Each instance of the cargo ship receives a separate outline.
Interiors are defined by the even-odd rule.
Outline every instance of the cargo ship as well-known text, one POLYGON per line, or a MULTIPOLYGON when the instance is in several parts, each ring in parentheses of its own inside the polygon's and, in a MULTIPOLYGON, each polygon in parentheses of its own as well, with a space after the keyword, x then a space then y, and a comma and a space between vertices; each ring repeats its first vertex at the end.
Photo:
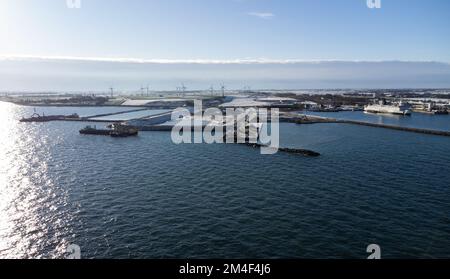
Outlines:
POLYGON ((380 103, 378 104, 374 104, 366 106, 364 110, 367 113, 380 113, 385 114, 404 115, 411 115, 411 107, 410 105, 406 103, 400 102, 397 104, 386 104, 385 101, 380 101, 380 103))

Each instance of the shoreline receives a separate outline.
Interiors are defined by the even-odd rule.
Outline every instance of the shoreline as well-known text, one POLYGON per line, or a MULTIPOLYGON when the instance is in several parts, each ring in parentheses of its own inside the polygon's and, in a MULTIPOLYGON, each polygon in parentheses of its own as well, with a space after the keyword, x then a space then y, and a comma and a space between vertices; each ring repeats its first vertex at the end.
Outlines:
MULTIPOLYGON (((298 125, 325 124, 329 123, 348 124, 387 129, 409 132, 424 134, 450 137, 450 131, 410 127, 396 125, 373 123, 364 121, 340 119, 304 114, 299 116, 297 114, 286 111, 283 116, 280 116, 280 122, 289 123, 294 123, 298 125)), ((28 105, 5 101, 2 102, 10 103, 21 106, 31 107, 35 106, 40 107, 113 107, 134 108, 134 110, 119 112, 96 115, 95 117, 127 113, 131 112, 158 109, 173 109, 173 107, 160 107, 138 106, 105 105, 76 105, 72 104, 68 105, 64 104, 52 105, 39 104, 39 105, 28 105)), ((119 121, 105 120, 94 120, 92 116, 88 117, 84 117, 77 119, 58 119, 54 121, 89 122, 105 122, 103 123, 130 121, 128 120, 119 121)), ((167 130, 169 127, 158 125, 159 126, 149 125, 144 130, 150 131, 167 130)))

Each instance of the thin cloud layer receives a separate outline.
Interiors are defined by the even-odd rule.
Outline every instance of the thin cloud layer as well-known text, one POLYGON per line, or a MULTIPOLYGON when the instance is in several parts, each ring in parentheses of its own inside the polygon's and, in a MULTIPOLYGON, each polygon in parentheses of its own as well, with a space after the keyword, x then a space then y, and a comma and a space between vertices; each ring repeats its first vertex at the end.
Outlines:
POLYGON ((450 64, 435 62, 393 61, 319 61, 252 59, 220 60, 154 60, 119 58, 50 57, 23 57, 4 57, 0 59, 0 91, 75 91, 104 90, 112 85, 123 90, 132 90, 143 84, 150 84, 154 90, 173 90, 183 82, 189 89, 207 89, 213 84, 218 85, 225 83, 229 89, 240 89, 246 86, 264 89, 347 88, 450 88, 450 64))
POLYGON ((151 59, 129 58, 101 57, 89 57, 67 56, 41 56, 19 55, 0 55, 0 61, 60 61, 103 62, 125 63, 148 64, 299 64, 303 63, 306 64, 330 62, 342 62, 365 63, 403 62, 405 63, 410 62, 423 63, 427 62, 432 63, 450 64, 450 63, 431 61, 415 61, 393 60, 352 60, 330 59, 311 59, 307 60, 299 59, 279 59, 257 58, 225 59, 151 59))
POLYGON ((257 18, 266 19, 270 19, 276 16, 273 13, 269 12, 248 12, 250 13, 246 13, 250 16, 259 17, 257 18))

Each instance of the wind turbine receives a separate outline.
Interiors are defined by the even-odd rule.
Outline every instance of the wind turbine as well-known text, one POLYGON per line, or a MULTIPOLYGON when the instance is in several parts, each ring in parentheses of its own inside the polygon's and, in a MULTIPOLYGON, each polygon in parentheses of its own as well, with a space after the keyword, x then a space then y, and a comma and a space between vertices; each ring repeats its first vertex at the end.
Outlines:
POLYGON ((245 85, 243 88, 243 92, 246 93, 251 93, 252 91, 251 90, 251 86, 245 85))
POLYGON ((185 95, 185 93, 187 88, 183 82, 181 88, 181 90, 184 97, 185 95))
POLYGON ((222 96, 224 99, 225 95, 225 90, 226 88, 224 84, 222 82, 221 86, 222 96))
POLYGON ((147 84, 146 88, 146 92, 148 98, 149 96, 149 84, 147 84))
POLYGON ((114 87, 112 86, 108 89, 110 89, 111 98, 115 97, 114 96, 114 87))

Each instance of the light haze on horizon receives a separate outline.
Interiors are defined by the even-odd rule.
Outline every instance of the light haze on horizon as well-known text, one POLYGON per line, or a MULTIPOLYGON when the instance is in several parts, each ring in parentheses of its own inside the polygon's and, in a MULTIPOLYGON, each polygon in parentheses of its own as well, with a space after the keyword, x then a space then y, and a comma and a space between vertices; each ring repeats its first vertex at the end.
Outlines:
POLYGON ((1 90, 95 90, 113 83, 126 87, 136 83, 154 83, 158 89, 174 88, 179 82, 188 82, 194 87, 208 87, 211 83, 229 82, 233 88, 243 86, 248 82, 254 87, 270 88, 387 87, 450 87, 448 64, 450 60, 450 0, 382 0, 382 9, 368 9, 365 0, 191 0, 81 0, 81 9, 69 9, 65 0, 0 0, 0 56, 1 90), (195 64, 169 62, 173 61, 209 61, 234 62, 237 73, 229 73, 230 67, 215 65, 212 74, 195 64), (284 64, 286 60, 325 61, 321 70, 308 71, 307 63, 284 64), (117 58, 134 58, 140 60, 167 60, 161 64, 145 63, 145 70, 137 63, 118 63, 117 58), (408 80, 408 66, 405 73, 399 73, 395 63, 384 61, 411 61, 413 76, 408 80), (266 71, 272 69, 275 62, 277 71, 285 74, 268 80, 266 71), (111 60, 114 65, 110 71, 104 67, 105 61, 84 61, 83 58, 111 60), (260 61, 259 67, 245 65, 246 60, 260 61), (364 67, 353 61, 379 61, 379 63, 366 63, 364 67), (170 68, 168 75, 162 80, 157 71, 163 72, 170 68), (43 58, 29 63, 30 57, 43 58), (73 82, 64 79, 56 80, 62 76, 69 79, 70 74, 73 82), (415 63, 424 61, 433 61, 442 63, 415 63), (264 72, 259 81, 256 73, 264 72), (329 60, 340 60, 335 65, 329 60), (83 59, 74 62, 74 56, 83 59), (356 80, 350 80, 353 72, 356 80), (127 75, 121 75, 127 69, 127 75))

